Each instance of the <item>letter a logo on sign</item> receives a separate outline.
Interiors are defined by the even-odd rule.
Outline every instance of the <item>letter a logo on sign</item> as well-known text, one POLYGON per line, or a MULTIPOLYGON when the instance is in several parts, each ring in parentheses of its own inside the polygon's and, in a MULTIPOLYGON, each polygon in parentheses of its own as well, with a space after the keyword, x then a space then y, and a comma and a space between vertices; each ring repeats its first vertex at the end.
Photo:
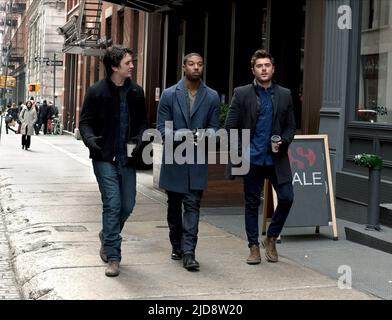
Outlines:
POLYGON ((341 15, 338 19, 337 24, 339 29, 343 30, 347 29, 351 30, 352 28, 352 10, 350 6, 346 5, 343 5, 338 8, 338 14, 341 15))

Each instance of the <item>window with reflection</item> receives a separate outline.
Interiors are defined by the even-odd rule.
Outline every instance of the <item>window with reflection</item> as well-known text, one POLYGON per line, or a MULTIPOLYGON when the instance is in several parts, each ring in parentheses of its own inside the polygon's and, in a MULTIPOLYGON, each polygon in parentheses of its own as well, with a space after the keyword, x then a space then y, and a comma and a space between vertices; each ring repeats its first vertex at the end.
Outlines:
POLYGON ((358 104, 356 108, 356 120, 373 123, 392 124, 392 91, 387 89, 392 87, 392 30, 390 27, 391 18, 392 0, 362 0, 362 7, 361 49, 359 89, 359 95, 358 104))

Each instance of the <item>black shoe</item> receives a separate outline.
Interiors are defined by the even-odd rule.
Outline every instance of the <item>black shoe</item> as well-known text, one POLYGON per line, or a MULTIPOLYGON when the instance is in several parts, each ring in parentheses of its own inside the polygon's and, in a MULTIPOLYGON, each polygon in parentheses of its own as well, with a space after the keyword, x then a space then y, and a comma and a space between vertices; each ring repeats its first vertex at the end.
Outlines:
POLYGON ((184 268, 188 270, 189 271, 198 271, 199 267, 199 263, 195 260, 195 256, 192 254, 185 254, 183 257, 183 264, 184 268))
POLYGON ((103 242, 103 238, 102 231, 99 232, 99 237, 101 244, 100 250, 99 254, 100 252, 100 257, 103 262, 107 263, 108 261, 107 255, 105 250, 103 242))
POLYGON ((172 249, 171 258, 173 260, 181 260, 182 258, 182 251, 178 249, 172 249))

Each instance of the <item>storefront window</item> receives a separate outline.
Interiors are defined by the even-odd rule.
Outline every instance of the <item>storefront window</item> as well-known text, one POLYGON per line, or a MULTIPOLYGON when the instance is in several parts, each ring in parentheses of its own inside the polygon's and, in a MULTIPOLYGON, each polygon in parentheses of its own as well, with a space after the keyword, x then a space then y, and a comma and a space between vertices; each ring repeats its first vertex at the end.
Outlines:
POLYGON ((362 5, 361 53, 359 95, 359 102, 356 111, 356 120, 374 123, 392 124, 392 91, 386 89, 392 87, 392 29, 389 27, 391 19, 392 0, 363 0, 362 5))

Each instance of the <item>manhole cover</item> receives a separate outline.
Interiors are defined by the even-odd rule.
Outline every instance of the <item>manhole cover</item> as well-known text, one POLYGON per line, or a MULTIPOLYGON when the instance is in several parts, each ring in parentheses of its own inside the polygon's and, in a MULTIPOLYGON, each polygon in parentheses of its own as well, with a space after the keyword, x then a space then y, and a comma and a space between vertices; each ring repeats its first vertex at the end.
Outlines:
POLYGON ((54 226, 54 229, 59 232, 86 232, 88 231, 86 227, 82 226, 54 226))

